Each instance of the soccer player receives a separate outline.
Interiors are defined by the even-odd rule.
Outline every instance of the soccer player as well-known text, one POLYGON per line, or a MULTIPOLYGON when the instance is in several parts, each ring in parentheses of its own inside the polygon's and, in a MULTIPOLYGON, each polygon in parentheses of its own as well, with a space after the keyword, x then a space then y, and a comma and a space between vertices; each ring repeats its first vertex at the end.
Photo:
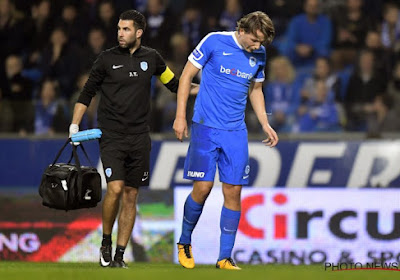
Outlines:
POLYGON ((237 30, 233 32, 216 32, 207 34, 190 55, 180 79, 176 117, 173 127, 177 138, 182 141, 183 136, 187 137, 186 105, 192 79, 202 68, 202 78, 198 95, 196 100, 192 122, 190 143, 184 167, 184 178, 194 180, 193 189, 185 201, 182 231, 178 245, 178 258, 181 265, 186 268, 191 268, 195 267, 191 244, 191 236, 201 214, 205 202, 212 188, 217 164, 224 197, 224 204, 221 212, 220 227, 221 231, 220 240, 220 253, 216 264, 216 268, 236 270, 240 269, 232 259, 231 255, 240 218, 241 202, 240 197, 242 186, 248 184, 250 168, 249 164, 247 130, 244 120, 246 103, 248 96, 264 132, 268 137, 262 142, 273 148, 278 142, 278 137, 275 131, 270 127, 267 116, 262 88, 266 58, 266 52, 263 44, 270 44, 274 36, 274 27, 272 21, 265 13, 257 11, 246 15, 238 21, 237 30))
MULTIPOLYGON (((176 92, 178 87, 178 80, 167 66, 159 53, 155 50, 141 45, 141 39, 146 26, 145 17, 139 12, 135 10, 129 10, 121 13, 118 25, 118 39, 119 45, 101 53, 94 63, 88 80, 85 85, 75 106, 72 121, 69 129, 70 135, 79 132, 79 125, 88 106, 99 89, 101 97, 98 109, 98 123, 103 132, 100 141, 101 158, 107 182, 107 190, 102 207, 103 237, 100 252, 100 265, 104 267, 127 267, 123 259, 123 255, 134 225, 136 214, 136 202, 140 186, 148 186, 150 178, 149 169, 151 142, 149 135, 150 92, 152 76, 158 76, 159 80, 172 92, 176 92), (111 234, 119 209, 121 199, 121 208, 118 219, 118 230, 117 243, 114 260, 112 260, 112 247, 111 234)), ((192 93, 196 93, 196 86, 193 86, 192 93)))

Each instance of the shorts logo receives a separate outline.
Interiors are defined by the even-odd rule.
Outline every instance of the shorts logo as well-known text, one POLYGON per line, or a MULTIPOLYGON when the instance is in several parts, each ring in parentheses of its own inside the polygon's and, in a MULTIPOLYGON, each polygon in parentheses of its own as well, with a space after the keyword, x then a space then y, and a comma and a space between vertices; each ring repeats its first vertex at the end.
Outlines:
POLYGON ((194 49, 192 53, 195 60, 199 60, 203 57, 203 53, 199 50, 198 49, 194 49))
POLYGON ((256 65, 257 61, 256 58, 251 56, 249 59, 249 63, 251 67, 257 66, 256 65))
POLYGON ((148 68, 148 63, 146 61, 142 61, 140 64, 141 69, 144 71, 146 71, 148 68))
POLYGON ((111 168, 107 168, 106 170, 105 168, 105 173, 108 178, 110 178, 112 174, 112 169, 111 168))
POLYGON ((203 178, 205 176, 205 172, 192 171, 188 171, 187 174, 188 177, 203 178))
POLYGON ((247 175, 243 176, 243 179, 247 179, 249 177, 250 167, 251 166, 247 165, 246 164, 245 173, 247 175))
POLYGON ((142 182, 143 182, 147 180, 149 176, 149 172, 144 172, 142 179, 141 178, 142 182))

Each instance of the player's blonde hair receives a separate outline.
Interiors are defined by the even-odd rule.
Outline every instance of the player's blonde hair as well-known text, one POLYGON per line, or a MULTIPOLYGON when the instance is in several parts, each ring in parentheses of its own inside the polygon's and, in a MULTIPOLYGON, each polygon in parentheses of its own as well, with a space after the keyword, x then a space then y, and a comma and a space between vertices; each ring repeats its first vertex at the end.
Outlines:
POLYGON ((275 35, 275 31, 273 23, 269 16, 263 12, 259 11, 255 11, 246 15, 240 19, 237 23, 237 30, 242 29, 247 33, 250 33, 257 36, 257 30, 260 30, 261 33, 263 33, 265 39, 264 42, 267 45, 271 44, 275 35))

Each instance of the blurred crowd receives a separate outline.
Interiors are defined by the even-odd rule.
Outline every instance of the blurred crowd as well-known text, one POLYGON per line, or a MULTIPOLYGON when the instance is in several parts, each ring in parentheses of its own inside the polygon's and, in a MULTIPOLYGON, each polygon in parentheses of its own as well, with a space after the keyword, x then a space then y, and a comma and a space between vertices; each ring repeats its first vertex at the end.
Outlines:
MULTIPOLYGON (((67 132, 74 104, 89 75, 92 64, 101 51, 117 45, 117 24, 119 15, 122 11, 133 8, 142 12, 146 17, 148 25, 142 43, 158 50, 166 60, 170 68, 179 76, 191 51, 207 33, 214 31, 234 31, 239 18, 245 14, 257 10, 265 11, 275 23, 276 35, 273 45, 267 47, 266 80, 264 84, 265 101, 271 125, 279 132, 291 133, 302 132, 331 132, 352 131, 365 132, 372 137, 377 137, 383 132, 400 132, 400 58, 400 1, 368 0, 251 0, 31 0, 0 0, 0 132, 12 132, 24 136, 29 134, 48 135, 67 132)), ((154 79, 152 90, 153 105, 151 123, 153 132, 170 132, 175 115, 176 97, 154 79)), ((99 94, 92 102, 81 125, 81 130, 96 127, 96 109, 99 94)), ((262 131, 250 106, 245 116, 249 132, 256 133, 262 131)), ((193 104, 195 97, 190 97, 189 106, 193 104)))

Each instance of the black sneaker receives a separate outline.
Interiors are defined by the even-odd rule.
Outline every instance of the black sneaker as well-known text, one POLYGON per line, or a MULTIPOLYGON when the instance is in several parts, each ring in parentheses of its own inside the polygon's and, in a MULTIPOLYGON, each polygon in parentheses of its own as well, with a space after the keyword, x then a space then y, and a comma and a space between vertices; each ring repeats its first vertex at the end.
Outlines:
POLYGON ((116 268, 123 268, 127 269, 128 267, 125 262, 121 259, 119 260, 115 260, 111 262, 111 267, 116 268))
POLYGON ((112 261, 112 256, 111 258, 112 251, 112 247, 110 246, 102 246, 100 249, 100 257, 99 262, 102 267, 107 267, 111 265, 112 261))

